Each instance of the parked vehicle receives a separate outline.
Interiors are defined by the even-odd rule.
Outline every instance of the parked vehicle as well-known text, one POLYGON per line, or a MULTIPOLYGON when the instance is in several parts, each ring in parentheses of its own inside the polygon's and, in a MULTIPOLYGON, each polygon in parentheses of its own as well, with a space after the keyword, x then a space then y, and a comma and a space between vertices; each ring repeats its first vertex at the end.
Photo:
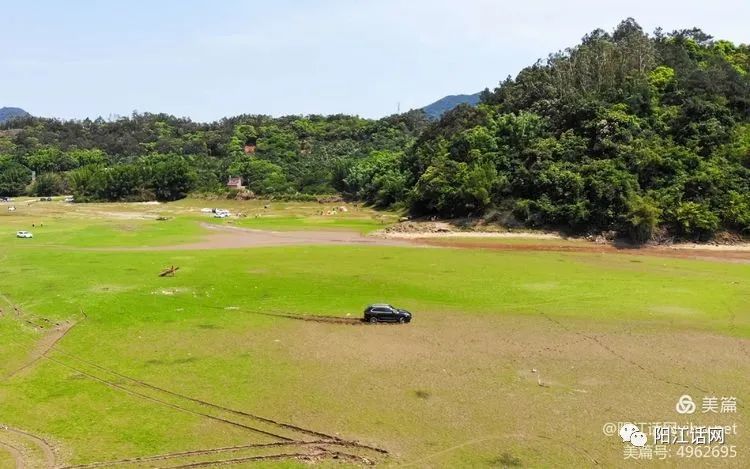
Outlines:
POLYGON ((18 231, 16 234, 17 238, 33 238, 33 234, 27 231, 18 231))
POLYGON ((372 305, 368 305, 364 312, 364 320, 371 323, 384 322, 389 322, 408 323, 412 320, 412 315, 408 310, 400 309, 388 304, 374 304, 372 305))
POLYGON ((226 218, 230 216, 230 212, 226 210, 222 209, 217 209, 214 214, 214 218, 226 218))

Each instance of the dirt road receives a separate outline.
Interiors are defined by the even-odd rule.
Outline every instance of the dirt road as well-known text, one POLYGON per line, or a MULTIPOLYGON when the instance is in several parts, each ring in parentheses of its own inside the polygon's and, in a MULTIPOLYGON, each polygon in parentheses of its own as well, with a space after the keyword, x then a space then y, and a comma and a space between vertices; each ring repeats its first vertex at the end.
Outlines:
POLYGON ((687 244, 668 246, 656 246, 638 247, 613 243, 599 244, 578 239, 570 240, 550 235, 516 233, 512 236, 484 232, 479 236, 458 237, 453 233, 443 236, 437 236, 433 233, 408 233, 408 236, 386 234, 366 235, 353 231, 320 231, 316 230, 294 231, 279 231, 261 230, 203 223, 202 227, 209 231, 203 240, 191 243, 163 246, 149 246, 126 248, 114 248, 114 250, 154 251, 175 250, 182 251, 306 245, 339 245, 394 246, 445 248, 483 249, 507 251, 543 252, 604 253, 695 259, 728 262, 750 263, 750 246, 722 246, 687 244), (507 238, 516 238, 511 243, 507 238))

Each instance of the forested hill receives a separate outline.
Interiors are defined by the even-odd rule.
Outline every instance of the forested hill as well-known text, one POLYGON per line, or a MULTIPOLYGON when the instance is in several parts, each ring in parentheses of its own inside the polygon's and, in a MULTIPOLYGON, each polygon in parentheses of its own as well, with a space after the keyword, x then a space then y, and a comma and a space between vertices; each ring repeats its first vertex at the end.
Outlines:
POLYGON ((20 108, 14 107, 0 107, 0 124, 15 118, 29 117, 31 115, 24 110, 20 108))
MULTIPOLYGON (((502 82, 494 91, 484 93, 479 107, 460 106, 429 127, 401 159, 374 172, 381 178, 388 174, 403 174, 405 189, 394 198, 406 201, 415 213, 436 213, 447 217, 481 215, 513 224, 562 227, 579 232, 594 230, 617 230, 637 240, 647 240, 659 231, 685 238, 706 238, 720 230, 749 233, 750 221, 750 47, 713 38, 697 29, 647 35, 634 20, 625 20, 611 33, 599 29, 585 36, 579 45, 551 55, 502 82)), ((374 185, 355 168, 349 180, 360 181, 349 190, 376 203, 384 188, 374 185)))
POLYGON ((466 104, 472 106, 479 104, 481 92, 470 95, 463 94, 446 96, 435 102, 421 108, 428 117, 432 119, 438 119, 447 112, 462 104, 466 104))
POLYGON ((585 36, 580 44, 549 56, 483 93, 479 106, 460 105, 433 122, 420 110, 372 121, 349 116, 293 116, 280 118, 246 115, 204 125, 162 114, 139 114, 111 121, 61 121, 28 117, 0 125, 0 195, 74 193, 78 200, 171 200, 192 192, 222 192, 228 176, 242 176, 250 190, 261 196, 303 197, 335 191, 380 207, 400 206, 418 215, 476 216, 510 225, 563 228, 577 233, 614 229, 641 242, 660 234, 703 240, 722 230, 750 234, 750 47, 716 39, 697 29, 647 34, 630 18, 608 33, 599 29, 585 36), (39 176, 35 184, 29 185, 33 169, 39 176))

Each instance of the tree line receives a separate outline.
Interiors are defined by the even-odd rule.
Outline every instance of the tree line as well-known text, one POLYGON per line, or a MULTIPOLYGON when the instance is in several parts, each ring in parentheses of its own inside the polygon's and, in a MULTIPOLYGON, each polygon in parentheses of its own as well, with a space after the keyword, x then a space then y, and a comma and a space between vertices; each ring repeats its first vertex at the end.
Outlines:
POLYGON ((72 192, 82 200, 174 200, 192 192, 221 192, 228 176, 242 176, 251 191, 260 196, 300 196, 335 192, 380 207, 399 207, 418 215, 483 217, 509 225, 560 228, 576 232, 615 230, 641 242, 663 233, 703 240, 722 230, 745 233, 750 229, 750 47, 712 38, 698 28, 647 34, 634 20, 628 18, 610 32, 595 30, 574 47, 555 53, 483 93, 478 107, 460 106, 432 122, 419 110, 374 121, 350 116, 293 116, 278 118, 244 115, 204 125, 166 115, 138 114, 111 121, 63 121, 34 118, 21 119, 0 128, 0 194, 72 192), (29 185, 31 170, 38 174, 35 184, 29 185))
POLYGON ((130 116, 109 120, 66 121, 33 117, 13 120, 0 126, 0 196, 72 194, 80 201, 115 201, 176 200, 190 193, 223 193, 229 176, 241 176, 248 190, 259 196, 303 197, 307 195, 336 193, 334 177, 344 161, 362 159, 377 151, 395 151, 410 146, 429 121, 422 112, 415 111, 375 120, 343 115, 323 116, 290 116, 278 118, 258 115, 244 115, 204 124, 164 114, 134 113, 130 116), (32 172, 37 175, 32 185, 32 172))

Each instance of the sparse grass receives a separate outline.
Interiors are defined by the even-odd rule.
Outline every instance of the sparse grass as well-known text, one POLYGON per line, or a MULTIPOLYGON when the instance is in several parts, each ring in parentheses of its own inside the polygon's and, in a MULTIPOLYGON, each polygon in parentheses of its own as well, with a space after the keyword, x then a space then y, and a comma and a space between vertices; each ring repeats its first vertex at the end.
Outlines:
POLYGON ((536 238, 528 236, 518 235, 515 237, 507 235, 495 236, 482 234, 482 236, 461 236, 437 237, 427 238, 431 244, 453 245, 458 244, 484 245, 488 246, 508 244, 515 245, 533 244, 538 245, 563 246, 575 246, 590 247, 591 243, 585 240, 573 238, 566 239, 544 238, 536 238))
MULTIPOLYGON (((0 214, 0 292, 25 312, 19 319, 0 303, 0 374, 4 375, 21 365, 44 332, 23 320, 80 321, 49 356, 86 370, 71 355, 185 394, 390 449, 390 463, 423 466, 546 466, 591 464, 589 457, 558 442, 568 427, 578 430, 577 443, 607 465, 620 465, 623 449, 600 432, 603 422, 630 419, 666 420, 683 389, 665 381, 701 386, 711 394, 749 397, 750 289, 750 265, 639 256, 353 246, 306 246, 231 250, 126 252, 90 249, 117 246, 165 246, 202 237, 200 201, 183 201, 172 206, 108 205, 62 207, 33 206, 14 215, 0 214), (291 313, 358 316, 366 303, 388 301, 414 311, 416 320, 408 326, 347 326, 293 321, 257 313, 291 313), (30 241, 11 237, 32 219, 44 224, 30 241), (181 266, 175 278, 158 278, 157 273, 166 265, 181 266), (175 218, 164 222, 139 217, 162 212, 175 218), (547 387, 538 386, 530 368, 539 368, 547 387)), ((134 396, 44 358, 20 375, 0 381, 0 422, 32 431, 58 443, 68 464, 263 441, 256 435, 134 396)), ((311 211, 312 204, 271 204, 275 218, 242 219, 240 225, 275 229, 325 226, 311 211)), ((351 219, 336 219, 331 226, 367 231, 380 214, 366 211, 351 219)), ((291 467, 297 463, 273 462, 269 466, 291 467)), ((748 416, 738 414, 736 421, 747 424, 748 416)), ((244 206, 232 201, 227 208, 244 206)))

